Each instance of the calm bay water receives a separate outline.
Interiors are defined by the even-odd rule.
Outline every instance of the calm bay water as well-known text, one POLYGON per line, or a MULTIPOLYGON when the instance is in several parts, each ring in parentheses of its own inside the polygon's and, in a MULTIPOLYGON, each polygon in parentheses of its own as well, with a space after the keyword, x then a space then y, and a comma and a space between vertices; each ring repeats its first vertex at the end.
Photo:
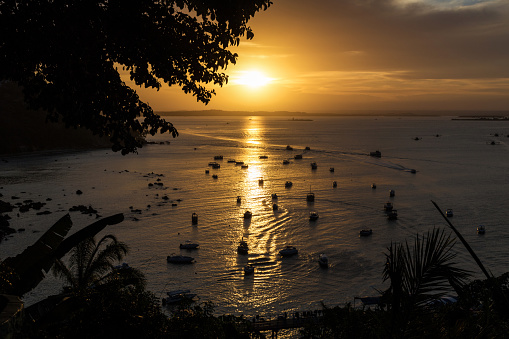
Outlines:
MULTIPOLYGON (((104 233, 112 233, 132 247, 126 262, 146 273, 149 289, 162 297, 166 291, 185 288, 214 303, 218 313, 270 314, 320 308, 321 301, 330 306, 353 302, 353 296, 377 295, 376 289, 382 289, 383 254, 391 242, 399 242, 437 227, 445 227, 445 223, 430 201, 435 201, 443 209, 454 209, 453 224, 459 229, 487 267, 496 275, 509 271, 509 229, 507 223, 509 176, 509 124, 505 122, 459 121, 445 117, 316 117, 311 121, 289 121, 287 117, 169 117, 181 133, 179 137, 157 136, 151 140, 172 142, 145 146, 137 155, 122 156, 109 151, 98 151, 3 158, 0 175, 2 199, 14 203, 12 196, 44 202, 51 214, 39 216, 32 210, 12 219, 10 227, 27 229, 0 244, 0 258, 14 255, 32 243, 75 204, 90 205, 105 216, 121 212, 127 217, 123 223, 108 227, 104 233), (167 264, 166 256, 173 254, 193 255, 197 263, 182 266, 167 264), (383 210, 385 201, 391 201, 399 213, 398 221, 388 221, 383 210), (287 244, 297 246, 299 255, 282 259, 277 252, 287 244), (192 252, 180 251, 179 244, 187 240, 199 243, 200 249, 192 252), (248 256, 237 255, 236 247, 243 237, 251 248, 248 256), (316 261, 320 252, 329 255, 330 269, 321 269, 316 261), (207 167, 215 155, 223 155, 220 170, 207 167), (254 276, 244 276, 242 268, 248 263, 256 265, 254 276), (359 231, 365 228, 374 230, 371 237, 359 237, 359 231), (488 231, 482 236, 476 235, 476 227, 483 223, 488 231), (311 191, 317 196, 313 204, 306 202, 306 194, 311 191), (312 210, 320 214, 318 221, 310 222, 308 216, 312 210), (227 159, 243 161, 250 167, 242 169, 227 159), (199 223, 193 226, 190 219, 193 212, 199 213, 199 223), (382 158, 368 157, 368 152, 377 150, 382 152, 382 158), (254 214, 249 222, 241 217, 247 209, 254 214), (310 162, 317 162, 318 168, 311 171, 310 162), (293 187, 285 188, 285 181, 293 181, 293 187), (395 190, 395 197, 389 198, 389 189, 395 190), (236 204, 236 196, 242 196, 242 204, 236 204), (273 202, 279 204, 278 212, 272 209, 273 202), (294 159, 295 154, 302 154, 303 160, 294 159), (273 192, 278 195, 277 202, 270 197, 273 192), (164 184, 150 187, 156 181, 164 184), (500 144, 488 145, 493 140, 500 144)), ((28 305, 58 291, 61 283, 50 276, 36 289, 24 297, 28 305)), ((461 266, 475 270, 475 277, 482 278, 466 251, 459 243, 455 246, 461 266)), ((71 233, 95 221, 95 217, 71 212, 74 225, 71 233)))

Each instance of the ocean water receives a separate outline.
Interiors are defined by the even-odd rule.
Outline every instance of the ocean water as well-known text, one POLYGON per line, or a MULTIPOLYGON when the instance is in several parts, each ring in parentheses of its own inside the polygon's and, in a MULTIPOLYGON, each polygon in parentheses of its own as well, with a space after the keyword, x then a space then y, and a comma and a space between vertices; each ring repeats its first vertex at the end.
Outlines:
MULTIPOLYGON (((104 150, 75 153, 64 152, 27 156, 3 157, 0 166, 1 199, 12 203, 29 199, 46 203, 42 210, 11 215, 11 227, 26 229, 0 243, 0 258, 15 255, 28 246, 63 215, 70 212, 74 225, 70 234, 95 221, 95 217, 67 211, 74 205, 92 206, 103 216, 123 212, 126 221, 108 228, 100 234, 113 233, 132 249, 125 261, 143 271, 147 277, 149 289, 161 298, 170 290, 189 289, 203 301, 213 301, 217 313, 271 316, 280 313, 319 309, 322 303, 332 307, 354 301, 354 296, 372 296, 388 286, 381 281, 386 249, 393 242, 400 242, 446 224, 431 202, 435 201, 442 210, 453 209, 452 223, 458 228, 489 270, 497 275, 509 270, 509 231, 507 213, 509 209, 509 122, 455 121, 448 117, 313 117, 311 121, 293 121, 287 117, 254 117, 169 117, 181 133, 179 137, 157 136, 150 140, 163 143, 146 145, 137 155, 124 156, 104 150), (193 256, 197 262, 191 265, 169 265, 165 258, 173 253, 193 256), (398 220, 388 221, 382 206, 390 200, 398 212, 398 220), (295 257, 281 258, 277 252, 287 245, 296 246, 299 252, 295 257), (200 249, 193 251, 179 250, 179 244, 187 240, 199 243, 200 249), (249 243, 249 256, 239 255, 235 249, 242 238, 249 243), (328 269, 320 269, 317 260, 320 253, 326 253, 331 263, 328 269), (245 276, 242 269, 247 263, 255 265, 255 275, 245 276), (228 158, 246 162, 248 169, 229 163, 228 158), (359 237, 359 231, 366 228, 374 230, 370 237, 359 237), (480 224, 486 225, 486 235, 478 235, 475 228, 480 224), (318 211, 320 218, 314 222, 309 222, 310 211, 318 211), (369 151, 381 150, 382 158, 369 157, 369 151), (253 213, 251 221, 241 218, 247 209, 253 213), (308 192, 316 194, 314 203, 305 201, 308 192), (191 223, 191 213, 198 213, 198 225, 191 223), (220 169, 212 169, 207 164, 213 161, 220 163, 220 169), (311 170, 310 162, 317 162, 317 170, 311 170), (293 187, 285 188, 285 181, 293 181, 293 187), (214 160, 215 155, 222 155, 224 160, 214 160), (273 203, 278 203, 279 210, 273 211, 273 203), (395 191, 395 197, 388 197, 391 189, 395 191), (241 196, 242 202, 237 205, 236 196, 241 196), (35 215, 46 210, 52 214, 35 215), (300 153, 303 159, 293 158, 300 153)), ((49 275, 36 289, 25 296, 27 306, 59 290, 61 282, 49 275)), ((459 241, 455 247, 458 265, 473 270, 474 278, 482 278, 479 270, 459 241)))

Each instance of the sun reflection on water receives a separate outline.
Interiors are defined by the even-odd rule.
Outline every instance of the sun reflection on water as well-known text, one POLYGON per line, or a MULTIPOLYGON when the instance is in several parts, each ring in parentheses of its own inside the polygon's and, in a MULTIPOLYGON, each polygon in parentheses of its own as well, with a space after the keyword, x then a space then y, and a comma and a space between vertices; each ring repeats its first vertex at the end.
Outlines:
POLYGON ((257 118, 247 119, 242 132, 244 147, 240 150, 240 156, 249 167, 243 169, 245 173, 236 185, 235 190, 243 198, 238 210, 240 217, 248 210, 252 213, 251 219, 244 219, 241 223, 242 229, 239 233, 235 248, 242 237, 248 244, 250 253, 246 256, 238 255, 235 262, 237 266, 238 278, 242 277, 241 286, 231 286, 235 296, 232 300, 240 311, 247 305, 251 307, 260 307, 272 304, 284 295, 284 288, 277 288, 281 283, 282 262, 278 255, 278 238, 285 219, 280 217, 285 215, 284 210, 277 212, 277 218, 273 208, 274 201, 271 196, 273 184, 264 159, 259 158, 264 155, 263 140, 263 127, 257 118), (245 276, 241 268, 248 263, 255 267, 255 273, 251 276, 245 276))

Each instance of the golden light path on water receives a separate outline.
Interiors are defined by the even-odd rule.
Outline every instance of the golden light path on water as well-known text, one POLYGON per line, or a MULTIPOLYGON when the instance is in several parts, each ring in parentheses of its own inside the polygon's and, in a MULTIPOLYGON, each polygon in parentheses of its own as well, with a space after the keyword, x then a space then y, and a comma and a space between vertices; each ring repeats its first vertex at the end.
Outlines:
MULTIPOLYGON (((237 190, 242 199, 241 206, 242 211, 249 211, 253 214, 251 219, 244 219, 241 237, 248 243, 249 251, 247 262, 255 267, 255 275, 243 275, 244 283, 241 289, 233 286, 232 303, 236 303, 239 310, 246 309, 244 304, 248 304, 252 307, 260 307, 269 304, 282 297, 281 290, 267 288, 280 272, 280 262, 273 253, 277 253, 276 243, 277 234, 270 221, 274 214, 271 189, 271 183, 267 180, 270 176, 260 157, 260 146, 262 146, 262 127, 257 119, 247 120, 242 134, 244 138, 243 142, 247 145, 243 149, 242 159, 246 159, 249 167, 243 170, 247 173, 242 180, 238 182, 237 190)), ((244 259, 238 257, 236 261, 244 259)), ((238 266, 237 262, 233 263, 238 266)))

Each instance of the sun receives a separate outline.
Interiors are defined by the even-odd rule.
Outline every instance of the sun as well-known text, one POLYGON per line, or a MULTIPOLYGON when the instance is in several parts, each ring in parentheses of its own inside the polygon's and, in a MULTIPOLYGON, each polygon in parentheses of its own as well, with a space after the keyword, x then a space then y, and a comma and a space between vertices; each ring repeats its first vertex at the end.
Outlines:
POLYGON ((241 85, 247 86, 253 88, 259 88, 265 86, 274 80, 274 79, 267 77, 263 72, 256 70, 248 70, 244 71, 239 71, 236 75, 231 77, 232 82, 236 84, 241 85))

